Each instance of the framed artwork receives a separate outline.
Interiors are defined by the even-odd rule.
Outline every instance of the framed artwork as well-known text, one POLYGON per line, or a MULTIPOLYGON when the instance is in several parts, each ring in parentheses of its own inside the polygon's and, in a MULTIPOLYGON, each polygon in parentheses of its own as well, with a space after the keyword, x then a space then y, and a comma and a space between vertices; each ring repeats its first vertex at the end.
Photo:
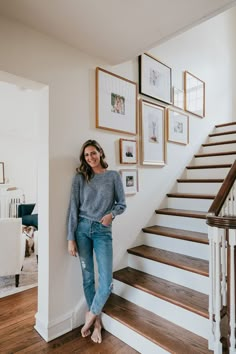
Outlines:
POLYGON ((0 184, 5 184, 5 180, 4 167, 4 163, 2 162, 0 162, 0 184))
POLYGON ((137 131, 137 84, 131 81, 114 74, 98 67, 96 69, 96 127, 119 132, 126 133, 132 135, 136 135, 137 131))
POLYGON ((172 103, 172 69, 149 54, 145 53, 139 56, 139 92, 142 94, 161 101, 170 104, 172 103))
POLYGON ((120 163, 125 164, 136 164, 137 162, 137 144, 136 140, 121 139, 119 140, 120 154, 120 163))
POLYGON ((144 100, 140 100, 140 107, 141 129, 141 150, 142 154, 141 161, 143 165, 165 165, 166 159, 166 153, 165 130, 165 108, 156 104, 144 100))
POLYGON ((168 141, 186 145, 189 143, 189 117, 186 113, 175 110, 171 108, 168 108, 167 113, 167 137, 168 141))
POLYGON ((137 169, 128 169, 126 170, 120 170, 120 172, 124 188, 124 191, 126 195, 130 195, 135 194, 138 192, 138 174, 137 169))
POLYGON ((173 87, 173 105, 178 108, 184 110, 185 106, 184 108, 184 90, 179 89, 175 87, 173 87))
POLYGON ((192 74, 185 70, 184 75, 184 81, 185 103, 185 110, 191 113, 200 117, 205 117, 205 83, 201 80, 192 74))

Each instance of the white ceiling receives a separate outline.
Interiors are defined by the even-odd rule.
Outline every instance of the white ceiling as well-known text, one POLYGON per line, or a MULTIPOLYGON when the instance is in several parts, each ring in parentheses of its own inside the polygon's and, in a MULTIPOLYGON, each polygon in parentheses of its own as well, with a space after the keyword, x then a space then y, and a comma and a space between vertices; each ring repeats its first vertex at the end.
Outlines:
POLYGON ((88 54, 102 59, 110 64, 116 64, 131 59, 179 33, 223 11, 236 4, 236 0, 0 0, 0 15, 19 21, 37 30, 62 41, 88 54))

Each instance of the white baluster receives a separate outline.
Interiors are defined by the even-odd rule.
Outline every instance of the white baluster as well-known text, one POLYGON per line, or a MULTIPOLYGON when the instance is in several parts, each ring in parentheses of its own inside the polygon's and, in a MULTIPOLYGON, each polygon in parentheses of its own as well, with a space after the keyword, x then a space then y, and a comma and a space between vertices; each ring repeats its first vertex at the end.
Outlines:
POLYGON ((213 231, 213 227, 208 226, 208 230, 209 248, 210 252, 209 265, 209 277, 210 283, 209 304, 209 320, 210 332, 209 330, 208 349, 210 350, 214 350, 214 344, 215 340, 214 335, 215 335, 214 314, 214 295, 213 297, 214 291, 214 271, 215 267, 214 256, 214 252, 213 231))
POLYGON ((221 336, 220 324, 221 320, 221 306, 222 308, 221 299, 221 253, 220 246, 222 241, 221 239, 221 235, 218 228, 214 227, 213 228, 213 237, 215 245, 215 312, 215 338, 214 353, 217 354, 222 354, 222 343, 220 342, 221 336))
POLYGON ((230 354, 234 354, 236 353, 235 344, 235 294, 235 254, 234 250, 236 243, 236 230, 229 229, 229 236, 230 256, 230 312, 230 354))
POLYGON ((236 203, 235 196, 236 198, 235 192, 235 188, 236 184, 234 183, 232 190, 233 188, 233 214, 235 217, 236 213, 236 203))
POLYGON ((225 230, 223 229, 219 229, 219 231, 221 234, 222 243, 221 250, 221 257, 222 281, 222 302, 223 306, 226 306, 227 302, 227 285, 226 281, 227 271, 227 248, 226 241, 225 230))

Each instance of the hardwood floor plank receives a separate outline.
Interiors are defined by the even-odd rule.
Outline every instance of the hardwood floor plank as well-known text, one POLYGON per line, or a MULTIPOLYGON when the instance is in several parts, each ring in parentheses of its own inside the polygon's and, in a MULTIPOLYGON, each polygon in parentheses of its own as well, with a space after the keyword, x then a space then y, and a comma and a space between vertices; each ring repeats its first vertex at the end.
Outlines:
POLYGON ((35 322, 35 314, 37 310, 37 287, 29 290, 9 296, 0 299, 0 354, 11 354, 18 353, 23 354, 30 353, 39 354, 44 353, 65 354, 69 353, 98 354, 138 354, 138 352, 108 332, 103 329, 103 342, 99 344, 93 342, 90 337, 82 338, 79 327, 70 332, 48 343, 43 340, 42 338, 34 328, 35 322))

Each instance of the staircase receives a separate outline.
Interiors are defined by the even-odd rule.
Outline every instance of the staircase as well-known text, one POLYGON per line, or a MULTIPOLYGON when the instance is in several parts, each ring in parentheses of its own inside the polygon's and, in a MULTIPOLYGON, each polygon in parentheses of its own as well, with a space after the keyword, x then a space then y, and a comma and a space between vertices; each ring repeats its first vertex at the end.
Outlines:
POLYGON ((208 340, 210 327, 208 311, 209 277, 208 269, 209 249, 206 220, 206 214, 216 194, 236 157, 236 122, 216 126, 214 133, 209 135, 208 143, 202 145, 200 153, 194 156, 191 166, 187 166, 184 178, 178 179, 174 191, 167 194, 168 200, 166 208, 156 210, 156 225, 144 227, 144 243, 140 246, 128 249, 128 267, 114 272, 114 290, 105 306, 102 319, 105 329, 125 342, 142 354, 162 354, 166 353, 189 354, 214 353, 208 349, 208 340))

